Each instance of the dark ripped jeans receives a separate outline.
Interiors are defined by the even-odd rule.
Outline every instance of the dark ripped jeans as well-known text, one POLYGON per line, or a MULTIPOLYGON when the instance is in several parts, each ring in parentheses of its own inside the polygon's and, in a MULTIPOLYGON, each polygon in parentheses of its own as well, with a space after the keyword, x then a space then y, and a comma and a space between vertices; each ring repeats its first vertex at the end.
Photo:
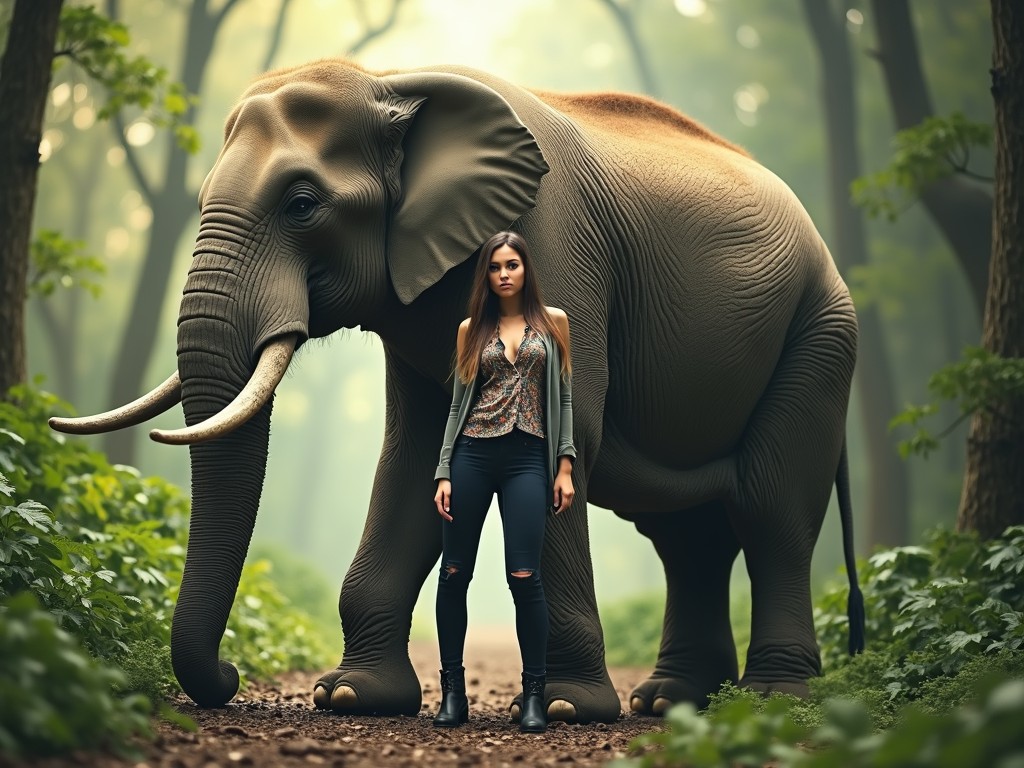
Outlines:
POLYGON ((467 623, 467 590, 473 574, 483 523, 493 496, 497 492, 503 530, 506 577, 516 607, 516 627, 525 673, 544 676, 549 623, 546 602, 540 572, 540 564, 547 510, 551 503, 548 489, 547 454, 545 440, 514 429, 506 435, 490 438, 457 437, 450 465, 452 491, 450 512, 453 522, 442 520, 443 546, 436 606, 436 618, 442 667, 446 670, 462 666, 467 623), (528 576, 513 576, 515 572, 529 572, 528 576))

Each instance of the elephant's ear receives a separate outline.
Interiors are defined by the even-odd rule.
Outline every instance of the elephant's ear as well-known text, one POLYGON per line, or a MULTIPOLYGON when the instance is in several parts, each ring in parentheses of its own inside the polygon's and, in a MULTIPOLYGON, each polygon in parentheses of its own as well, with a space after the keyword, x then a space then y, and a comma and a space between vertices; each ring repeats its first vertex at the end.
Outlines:
POLYGON ((548 167, 535 139, 502 96, 489 87, 464 76, 440 73, 416 73, 384 76, 381 80, 416 114, 382 104, 394 121, 409 122, 402 141, 401 129, 385 165, 385 183, 394 198, 388 240, 389 269, 394 288, 401 302, 408 304, 443 277, 446 272, 471 256, 490 235, 506 228, 534 206, 540 180, 548 167))

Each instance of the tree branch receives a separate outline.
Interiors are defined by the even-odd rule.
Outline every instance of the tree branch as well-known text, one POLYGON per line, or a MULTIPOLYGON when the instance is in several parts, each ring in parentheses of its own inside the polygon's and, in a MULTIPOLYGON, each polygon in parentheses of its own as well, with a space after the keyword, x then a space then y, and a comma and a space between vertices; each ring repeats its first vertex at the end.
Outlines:
MULTIPOLYGON (((368 26, 363 33, 347 50, 343 55, 348 58, 354 57, 373 40, 382 35, 392 27, 396 21, 398 10, 405 0, 393 0, 388 15, 385 20, 376 26, 368 26)), ((365 14, 360 6, 359 14, 365 19, 365 14)))
MULTIPOLYGON (((215 17, 213 25, 214 29, 219 29, 229 13, 238 2, 238 0, 227 0, 215 17)), ((194 0, 198 3, 201 2, 205 7, 206 3, 206 0, 194 0)))
POLYGON ((139 188, 141 193, 151 207, 154 201, 154 192, 142 168, 137 155, 133 148, 127 141, 123 116, 118 112, 113 116, 111 124, 118 142, 124 151, 128 165, 136 184, 139 188))
MULTIPOLYGON (((843 16, 832 0, 802 0, 803 11, 820 61, 821 81, 819 86, 823 112, 828 168, 828 193, 832 224, 829 246, 842 273, 847 274, 868 262, 868 246, 862 211, 851 204, 849 191, 851 183, 862 173, 857 133, 858 115, 855 78, 843 16)), ((868 538, 872 544, 899 545, 909 540, 909 520, 907 516, 910 494, 907 471, 893 451, 892 440, 885 427, 891 414, 897 411, 890 360, 887 354, 883 324, 877 307, 869 306, 857 310, 860 337, 855 383, 860 396, 862 424, 866 442, 869 467, 868 538)))
MULTIPOLYGON (((979 314, 984 305, 988 282, 988 263, 992 248, 992 194, 963 178, 954 176, 939 180, 922 191, 920 197, 928 213, 951 247, 969 284, 979 314)), ((916 36, 907 0, 872 0, 871 6, 878 36, 879 49, 874 56, 882 66, 890 105, 897 129, 902 130, 918 125, 933 114, 933 107, 922 69, 916 36)))
POLYGON ((273 27, 272 34, 262 65, 261 71, 266 71, 270 69, 273 61, 278 52, 283 36, 288 7, 292 0, 281 0, 278 10, 277 18, 273 27))
POLYGON ((631 53, 632 58, 637 69, 642 91, 648 95, 655 97, 659 97, 659 90, 645 50, 640 40, 632 14, 626 10, 619 0, 598 0, 610 10, 625 37, 631 53))

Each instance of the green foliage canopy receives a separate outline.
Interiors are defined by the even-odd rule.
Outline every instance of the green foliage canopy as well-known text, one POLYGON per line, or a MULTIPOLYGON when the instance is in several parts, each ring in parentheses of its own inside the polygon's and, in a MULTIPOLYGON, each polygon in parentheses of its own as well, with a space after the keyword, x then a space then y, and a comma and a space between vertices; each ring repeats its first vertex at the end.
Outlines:
POLYGON ((897 132, 893 139, 893 155, 888 165, 882 170, 857 179, 852 186, 851 191, 854 203, 864 208, 869 215, 895 220, 903 211, 919 198, 924 190, 937 181, 955 174, 960 174, 988 182, 993 179, 972 172, 969 167, 972 149, 991 147, 992 141, 992 125, 971 120, 958 110, 947 117, 930 116, 920 124, 897 132))
POLYGON ((1011 398, 1024 396, 1024 358, 1004 358, 980 347, 967 347, 961 361, 944 367, 930 377, 927 387, 937 400, 952 401, 959 407, 960 417, 936 436, 920 425, 923 420, 939 412, 939 404, 933 401, 922 405, 911 405, 890 421, 889 428, 894 429, 904 426, 914 428, 914 434, 899 443, 900 456, 920 455, 926 457, 939 446, 939 441, 965 419, 978 412, 985 418, 995 419, 1003 418, 999 404, 1011 398))
POLYGON ((66 5, 62 10, 54 66, 59 68, 64 58, 74 62, 95 81, 106 88, 107 100, 98 113, 99 119, 109 119, 130 105, 148 111, 154 124, 171 129, 182 149, 194 154, 199 148, 199 136, 193 127, 185 122, 197 98, 185 92, 183 84, 169 81, 167 71, 143 56, 131 56, 125 51, 131 42, 127 27, 100 14, 91 6, 66 5))

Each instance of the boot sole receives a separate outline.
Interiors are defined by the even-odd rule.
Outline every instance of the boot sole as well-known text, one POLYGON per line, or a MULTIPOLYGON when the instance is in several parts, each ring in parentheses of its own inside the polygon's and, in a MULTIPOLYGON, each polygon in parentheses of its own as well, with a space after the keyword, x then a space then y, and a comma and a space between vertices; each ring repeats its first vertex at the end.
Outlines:
POLYGON ((468 712, 464 715, 460 715, 459 721, 454 723, 433 721, 433 727, 440 728, 450 729, 462 726, 468 722, 468 712))

